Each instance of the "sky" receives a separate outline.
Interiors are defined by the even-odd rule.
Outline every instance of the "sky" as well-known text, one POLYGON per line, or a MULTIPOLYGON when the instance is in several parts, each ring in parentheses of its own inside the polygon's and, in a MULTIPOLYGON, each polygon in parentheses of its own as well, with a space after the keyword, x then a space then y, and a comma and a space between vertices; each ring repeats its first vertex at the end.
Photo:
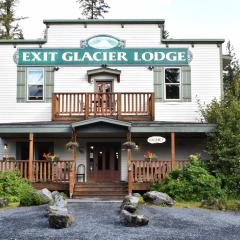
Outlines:
MULTIPOLYGON (((105 19, 165 19, 165 28, 170 34, 169 38, 223 38, 227 41, 230 40, 233 45, 238 58, 240 57, 240 13, 239 15, 240 4, 240 0, 154 0, 104 0, 109 4, 110 8, 109 13, 105 14, 105 19)), ((42 38, 44 29, 43 19, 73 19, 82 18, 78 3, 74 0, 19 0, 16 13, 19 16, 29 17, 19 23, 23 29, 25 39, 29 39, 42 38)))

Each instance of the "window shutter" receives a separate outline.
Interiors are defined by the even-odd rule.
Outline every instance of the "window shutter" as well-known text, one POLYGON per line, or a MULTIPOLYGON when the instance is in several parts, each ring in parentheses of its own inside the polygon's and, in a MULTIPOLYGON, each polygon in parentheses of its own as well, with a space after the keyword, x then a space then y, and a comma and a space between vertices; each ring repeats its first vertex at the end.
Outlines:
POLYGON ((26 102, 26 68, 24 67, 18 67, 17 70, 17 102, 20 103, 26 102))
POLYGON ((185 102, 191 102, 191 70, 190 66, 183 66, 182 69, 182 101, 185 102))
POLYGON ((52 100, 52 94, 54 90, 54 72, 53 67, 45 67, 45 73, 44 71, 45 77, 45 88, 44 86, 45 92, 45 102, 51 102, 52 100))
POLYGON ((164 68, 162 67, 154 67, 154 87, 155 97, 155 101, 158 102, 163 101, 164 85, 164 68))

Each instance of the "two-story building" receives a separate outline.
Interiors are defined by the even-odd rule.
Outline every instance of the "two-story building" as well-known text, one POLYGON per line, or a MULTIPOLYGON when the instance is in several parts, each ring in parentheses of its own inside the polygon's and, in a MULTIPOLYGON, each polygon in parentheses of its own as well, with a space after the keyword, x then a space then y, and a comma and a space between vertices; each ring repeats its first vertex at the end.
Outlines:
POLYGON ((200 153, 204 159, 206 134, 214 130, 214 125, 202 123, 199 111, 199 104, 209 104, 213 98, 221 98, 223 89, 222 78, 222 39, 163 39, 164 20, 44 20, 46 27, 44 39, 36 40, 0 40, 0 157, 4 159, 0 164, 0 170, 18 168, 23 176, 33 181, 36 187, 46 186, 51 189, 68 190, 76 196, 122 196, 127 190, 148 189, 150 182, 160 182, 166 173, 176 166, 183 166, 191 153, 200 153), (135 142, 136 146, 126 150, 122 146, 125 141, 135 142), (71 141, 74 151, 68 151, 65 145, 71 141), (57 161, 50 161, 56 156, 57 161))

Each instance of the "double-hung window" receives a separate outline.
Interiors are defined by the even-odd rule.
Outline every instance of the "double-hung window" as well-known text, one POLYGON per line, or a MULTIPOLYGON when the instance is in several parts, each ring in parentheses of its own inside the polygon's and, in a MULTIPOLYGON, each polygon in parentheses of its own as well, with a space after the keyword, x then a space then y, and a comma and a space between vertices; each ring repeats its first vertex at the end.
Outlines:
POLYGON ((39 101, 44 100, 44 68, 28 68, 27 71, 27 100, 32 101, 39 101))
POLYGON ((181 98, 181 68, 170 68, 170 67, 164 69, 164 76, 165 96, 165 100, 180 100, 181 98))

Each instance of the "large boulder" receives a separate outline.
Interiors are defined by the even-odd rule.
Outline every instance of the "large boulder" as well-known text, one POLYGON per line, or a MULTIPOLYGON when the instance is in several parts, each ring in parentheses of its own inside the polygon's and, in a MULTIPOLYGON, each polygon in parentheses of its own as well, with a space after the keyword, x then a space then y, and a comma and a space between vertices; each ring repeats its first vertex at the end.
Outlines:
POLYGON ((68 213, 61 211, 56 211, 58 212, 49 214, 49 224, 50 228, 60 229, 65 228, 66 228, 72 225, 72 224, 75 220, 75 218, 73 214, 66 212, 68 213))
POLYGON ((61 207, 63 208, 67 206, 67 200, 65 200, 63 196, 60 194, 58 195, 56 195, 54 199, 54 206, 61 207))
POLYGON ((165 193, 160 192, 156 191, 150 191, 146 193, 143 196, 144 200, 147 202, 149 202, 161 204, 165 204, 169 206, 172 206, 175 202, 170 196, 165 193))
POLYGON ((68 209, 65 207, 60 207, 53 205, 54 206, 49 206, 48 209, 48 214, 54 214, 58 212, 61 212, 68 213, 68 209))
POLYGON ((8 204, 8 200, 5 198, 0 198, 0 208, 6 207, 8 204))
POLYGON ((137 210, 137 206, 133 205, 124 205, 122 209, 127 211, 131 213, 135 213, 137 210))
POLYGON ((139 197, 127 195, 123 200, 121 207, 121 209, 124 209, 124 206, 127 205, 131 205, 137 208, 138 207, 140 198, 139 197))
POLYGON ((47 203, 48 203, 54 200, 53 199, 51 192, 46 188, 39 190, 38 192, 43 198, 46 204, 47 203))
POLYGON ((149 220, 146 216, 142 215, 133 214, 128 211, 124 210, 122 210, 120 216, 120 223, 124 225, 124 226, 133 227, 143 226, 148 224, 149 220))
POLYGON ((57 191, 53 191, 52 193, 52 197, 55 201, 56 196, 62 195, 61 194, 61 193, 57 191))

